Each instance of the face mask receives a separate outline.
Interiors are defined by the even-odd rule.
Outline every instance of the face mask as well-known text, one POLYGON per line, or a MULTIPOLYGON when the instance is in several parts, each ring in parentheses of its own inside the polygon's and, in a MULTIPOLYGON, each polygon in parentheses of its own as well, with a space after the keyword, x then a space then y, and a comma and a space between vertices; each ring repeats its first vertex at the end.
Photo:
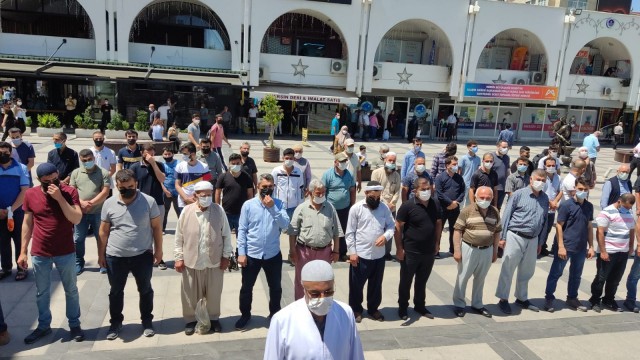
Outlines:
POLYGON ((416 153, 421 151, 421 145, 419 146, 414 146, 414 150, 416 153))
POLYGON ((294 158, 297 159, 301 159, 302 157, 302 153, 300 152, 295 152, 294 154, 294 158))
POLYGON ((588 191, 576 191, 576 196, 579 200, 583 200, 587 198, 588 196, 588 191))
POLYGON ((457 166, 453 166, 450 168, 451 172, 456 173, 458 170, 458 166, 456 165, 457 166))
POLYGON ((204 196, 198 198, 199 205, 204 208, 205 208, 209 207, 212 203, 212 197, 210 196, 204 196))
POLYGON ((475 153, 474 154, 478 152, 478 147, 475 146, 471 148, 471 152, 475 153))
POLYGON ((492 162, 483 162, 483 165, 486 170, 490 170, 492 168, 493 164, 492 162))
POLYGON ((99 148, 100 146, 101 148, 104 142, 104 140, 94 140, 94 145, 99 148))
POLYGON ((151 112, 152 112, 155 110, 152 108, 147 109, 151 112))
POLYGON ((193 120, 193 122, 196 126, 200 124, 200 120, 193 120))
POLYGON ((182 160, 188 162, 191 160, 190 157, 190 155, 184 154, 182 156, 182 160))
POLYGON ((260 194, 263 199, 266 196, 271 196, 273 192, 273 188, 264 188, 260 190, 260 194))
POLYGON ((121 195, 123 199, 129 199, 135 196, 137 190, 136 189, 122 188, 120 190, 119 188, 120 195, 121 195))
POLYGON ((55 179, 55 180, 48 182, 41 182, 41 186, 45 193, 46 191, 47 193, 49 185, 54 185, 58 187, 60 187, 60 183, 59 179, 55 179))
POLYGON ((416 165, 415 169, 418 174, 422 174, 426 169, 426 166, 424 165, 416 165))
POLYGON ((618 176, 619 180, 624 181, 626 181, 628 179, 629 175, 628 173, 622 173, 618 174, 618 176))
POLYGON ((485 200, 476 199, 476 203, 479 207, 483 209, 487 209, 491 204, 491 201, 485 200))
POLYGON ((201 148, 202 153, 205 154, 209 154, 211 152, 211 148, 201 148))
POLYGON ((431 192, 430 190, 426 190, 424 191, 420 191, 418 192, 418 196, 421 201, 428 201, 431 197, 431 192))
POLYGON ((539 191, 540 191, 544 188, 545 182, 541 181, 534 181, 532 185, 534 190, 539 191))
POLYGON ((318 205, 323 204, 325 202, 326 198, 325 196, 319 197, 314 196, 313 198, 313 202, 318 205))
POLYGON ((556 168, 554 167, 548 167, 547 166, 546 171, 549 174, 553 174, 557 172, 556 168))
POLYGON ((348 132, 349 131, 344 130, 340 132, 342 132, 342 134, 346 135, 348 132))
POLYGON ((16 103, 18 104, 16 105, 21 106, 22 104, 22 102, 20 101, 16 103))
POLYGON ((95 166, 95 162, 93 161, 86 161, 88 162, 84 162, 83 165, 86 169, 91 169, 95 166))
POLYGON ((16 139, 13 139, 11 140, 13 144, 13 145, 18 146, 22 143, 22 139, 18 139, 20 138, 16 139))
POLYGON ((110 103, 107 101, 105 101, 104 104, 107 105, 110 103))
POLYGON ((338 165, 338 169, 343 170, 345 170, 347 167, 346 161, 345 163, 339 162, 338 165))
POLYGON ((384 165, 387 170, 395 170, 396 168, 396 164, 394 163, 388 163, 384 165))
POLYGON ((366 203, 369 208, 373 210, 374 210, 378 208, 380 204, 380 198, 368 197, 366 197, 366 203))
POLYGON ((528 169, 528 166, 526 165, 518 165, 517 168, 518 171, 523 173, 524 172, 528 169))
POLYGON ((241 151, 241 156, 244 157, 248 157, 249 155, 249 151, 241 151))
POLYGON ((586 159, 588 156, 588 152, 584 151, 580 151, 582 152, 579 152, 579 157, 582 159, 586 159))
POLYGON ((12 155, 3 153, 3 154, 0 155, 0 164, 6 164, 10 162, 11 160, 11 156, 12 155))
POLYGON ((314 314, 318 316, 326 316, 328 313, 333 303, 333 297, 323 297, 321 298, 314 298, 310 299, 307 305, 308 309, 314 314))
POLYGON ((508 148, 500 148, 499 152, 504 155, 505 154, 507 154, 509 150, 508 148))
POLYGON ((284 166, 288 168, 294 167, 293 166, 294 161, 289 159, 290 160, 285 160, 284 162, 284 166))
POLYGON ((63 144, 61 143, 54 143, 55 150, 56 149, 61 149, 63 144))
POLYGON ((165 164, 166 163, 171 163, 173 161, 173 157, 172 156, 170 157, 164 157, 165 164))
POLYGON ((237 165, 231 165, 230 168, 231 171, 237 173, 241 171, 241 165, 239 164, 235 164, 237 165))
POLYGON ((557 152, 549 152, 549 156, 553 158, 557 158, 557 152))
POLYGON ((354 152, 354 148, 352 147, 347 147, 346 149, 346 153, 351 154, 354 152))
POLYGON ((127 141, 128 145, 135 145, 137 141, 137 139, 128 139, 127 141))

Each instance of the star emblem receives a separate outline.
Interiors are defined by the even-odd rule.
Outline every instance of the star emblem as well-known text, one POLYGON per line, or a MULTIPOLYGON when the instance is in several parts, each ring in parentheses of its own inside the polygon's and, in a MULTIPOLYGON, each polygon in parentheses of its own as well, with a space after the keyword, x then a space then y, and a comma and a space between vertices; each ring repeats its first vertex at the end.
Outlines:
POLYGON ((408 73, 406 67, 405 67, 402 73, 397 73, 400 79, 399 80, 399 84, 406 83, 406 84, 410 84, 409 79, 413 74, 408 73))
POLYGON ((495 84, 504 84, 508 81, 502 79, 501 74, 500 74, 498 78, 494 80, 491 81, 495 84))
POLYGON ((585 81, 586 80, 582 79, 581 83, 575 85, 578 87, 577 94, 582 93, 584 93, 586 96, 586 90, 590 85, 585 83, 585 81))
POLYGON ((302 61, 300 58, 299 61, 297 64, 292 64, 290 65, 294 68, 294 72, 293 76, 301 75, 301 76, 305 77, 305 70, 310 66, 304 65, 303 66, 302 61))

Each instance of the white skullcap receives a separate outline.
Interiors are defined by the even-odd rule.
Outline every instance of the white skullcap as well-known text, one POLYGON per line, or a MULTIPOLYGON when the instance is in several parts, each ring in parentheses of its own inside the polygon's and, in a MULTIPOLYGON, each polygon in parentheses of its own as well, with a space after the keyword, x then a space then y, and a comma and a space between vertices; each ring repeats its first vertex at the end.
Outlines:
POLYGON ((369 185, 365 187, 365 191, 383 191, 384 189, 382 185, 369 185))
POLYGON ((301 273, 301 281, 310 281, 314 282, 333 281, 334 279, 334 273, 330 263, 326 261, 322 260, 314 260, 309 262, 302 268, 301 273))
POLYGON ((194 191, 209 190, 214 190, 213 186, 210 182, 206 181, 201 181, 194 185, 194 191))

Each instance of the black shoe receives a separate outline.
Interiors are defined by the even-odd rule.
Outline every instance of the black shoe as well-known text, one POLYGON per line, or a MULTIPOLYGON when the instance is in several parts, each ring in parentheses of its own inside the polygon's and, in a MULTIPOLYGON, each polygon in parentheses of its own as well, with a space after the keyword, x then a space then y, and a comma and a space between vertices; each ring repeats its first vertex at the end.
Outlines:
POLYGON ((75 341, 76 342, 82 342, 85 338, 84 332, 83 331, 80 326, 76 326, 78 327, 71 327, 70 330, 71 339, 75 341))
POLYGON ((512 314, 512 310, 508 301, 509 300, 500 300, 498 304, 499 307, 502 312, 508 315, 512 314))
POLYGON ((406 320, 408 319, 408 315, 407 308, 399 308, 398 311, 398 315, 401 320, 406 320))
POLYGON ((548 249, 544 248, 542 248, 540 253, 539 256, 540 257, 545 257, 549 256, 550 253, 548 249))
POLYGON ((354 312, 354 316, 356 324, 357 323, 361 323, 362 319, 362 314, 360 313, 354 312))
POLYGON ((393 259, 393 258, 390 254, 386 254, 388 255, 384 255, 386 256, 384 257, 386 261, 392 261, 393 259))
POLYGON ((216 332, 220 333, 222 331, 221 326, 221 322, 220 324, 219 320, 211 320, 211 330, 212 332, 216 332))
POLYGON ((414 310, 422 316, 426 317, 430 319, 434 319, 434 316, 424 307, 414 307, 414 310))
POLYGON ((194 334, 195 332, 195 328, 197 324, 197 322, 191 322, 186 324, 184 332, 185 332, 185 335, 190 336, 194 334))
POLYGON ((530 303, 530 301, 528 300, 523 301, 516 299, 515 304, 523 308, 523 309, 527 309, 532 311, 535 312, 539 312, 539 308, 530 303))
POLYGON ((600 313, 602 309, 600 304, 599 303, 593 304, 592 302, 591 307, 591 308, 594 312, 599 313, 600 313))
POLYGON ((106 338, 108 340, 114 340, 119 337, 119 332, 120 332, 122 328, 122 324, 120 323, 118 324, 112 324, 109 328, 106 338))
POLYGON ((435 259, 441 259, 441 256, 439 252, 435 254, 435 259))
POLYGON ((623 312, 622 308, 619 307, 616 301, 608 302, 603 301, 602 303, 603 307, 609 309, 610 311, 617 312, 623 312))
POLYGON ((41 329, 37 328, 29 335, 24 339, 25 344, 32 344, 36 342, 38 340, 52 333, 52 332, 51 328, 43 329, 41 329))
POLYGON ((251 318, 251 315, 242 315, 237 321, 235 325, 236 330, 244 330, 246 327, 251 318))
POLYGON ((623 304, 628 310, 633 312, 636 313, 640 312, 640 309, 637 305, 636 307, 636 302, 632 300, 625 300, 623 304))
POLYGON ((455 307, 454 312, 457 317, 464 317, 466 313, 465 309, 460 307, 455 307))
POLYGON ((476 308, 472 307, 472 311, 473 310, 478 313, 485 317, 490 318, 492 318, 492 314, 484 307, 480 308, 476 308))

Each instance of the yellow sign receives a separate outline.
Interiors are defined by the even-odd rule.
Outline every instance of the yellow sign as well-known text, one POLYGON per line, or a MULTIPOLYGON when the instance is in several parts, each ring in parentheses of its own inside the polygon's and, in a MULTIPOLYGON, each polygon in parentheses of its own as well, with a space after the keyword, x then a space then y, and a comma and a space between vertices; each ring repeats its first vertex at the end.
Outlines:
POLYGON ((308 137, 308 130, 307 128, 303 128, 301 133, 302 135, 302 144, 305 146, 311 146, 307 143, 308 137))

